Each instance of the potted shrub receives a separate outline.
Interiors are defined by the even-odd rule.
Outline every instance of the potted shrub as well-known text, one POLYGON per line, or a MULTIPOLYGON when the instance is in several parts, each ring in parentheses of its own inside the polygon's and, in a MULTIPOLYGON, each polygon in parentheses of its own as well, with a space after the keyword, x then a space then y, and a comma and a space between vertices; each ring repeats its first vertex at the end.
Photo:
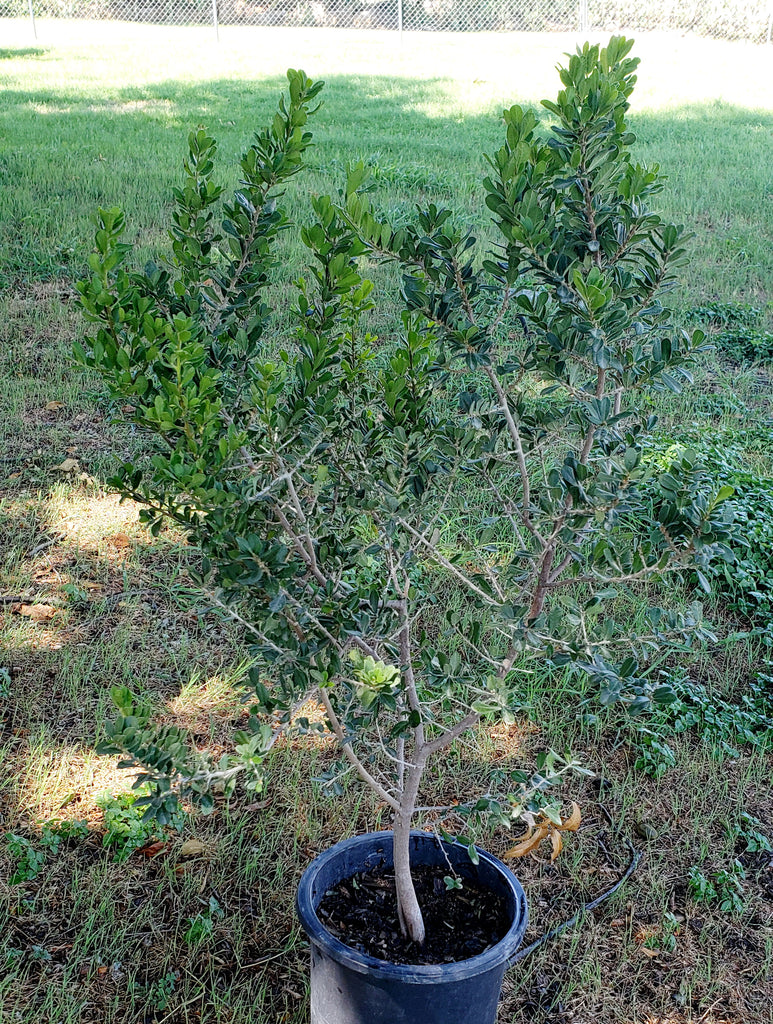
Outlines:
POLYGON ((709 495, 695 459, 687 453, 666 472, 654 472, 644 455, 655 423, 640 398, 653 388, 677 391, 704 347, 704 335, 677 330, 661 299, 685 253, 683 232, 650 211, 663 178, 631 160, 626 114, 635 76, 630 42, 614 37, 606 48, 584 45, 560 71, 563 86, 544 129, 531 111, 505 110, 505 138, 483 187, 500 241, 482 246, 449 210, 428 206, 411 222, 392 223, 372 208, 363 166, 350 168, 341 198, 312 198, 313 220, 300 231, 309 256, 291 301, 292 330, 281 333, 282 296, 271 305, 277 270, 276 238, 289 225, 281 204, 283 185, 301 169, 311 137, 305 126, 322 84, 291 70, 288 96, 241 160, 242 184, 229 204, 214 179, 215 142, 202 130, 191 134, 183 184, 174 194, 171 256, 139 273, 131 268, 120 210, 100 210, 90 276, 79 284, 82 306, 95 331, 76 349, 80 362, 101 374, 120 415, 156 439, 146 460, 121 465, 112 486, 140 502, 152 532, 168 520, 180 525, 201 553, 201 586, 211 604, 241 622, 254 645, 251 728, 236 737, 235 753, 214 766, 194 760, 180 731, 156 727, 123 689, 114 693, 121 712, 102 747, 143 768, 136 783, 151 786, 146 812, 164 820, 180 797, 210 809, 212 785, 261 787, 263 760, 281 729, 327 729, 337 738, 342 756, 325 781, 334 791, 345 773, 355 773, 393 813, 392 833, 357 838, 323 856, 303 880, 298 904, 313 945, 313 1021, 440 1020, 453 998, 457 1020, 493 1021, 503 971, 526 927, 523 893, 506 868, 478 851, 469 838, 444 832, 443 815, 530 826, 515 855, 549 838, 557 855, 563 817, 549 786, 575 765, 550 753, 530 772, 512 771, 485 792, 432 811, 441 839, 413 832, 426 765, 482 720, 513 716, 518 706, 518 680, 536 659, 556 672, 585 672, 605 705, 620 700, 634 713, 671 696, 656 672, 668 636, 696 629, 701 618, 651 607, 642 631, 612 617, 613 602, 643 580, 688 571, 704 586, 702 567, 714 556, 727 557, 724 490, 709 495), (386 868, 393 878, 397 938, 382 955, 368 925, 352 947, 323 922, 320 900, 353 874, 386 868), (471 934, 451 953, 427 931, 415 885, 428 862, 449 902, 466 886, 471 934), (396 262, 402 275, 402 321, 378 349, 367 325, 375 293, 361 272, 365 257, 396 262), (449 509, 471 513, 463 536, 448 524, 449 509), (324 711, 324 726, 298 712, 311 699, 324 711), (477 920, 489 917, 489 900, 502 919, 495 935, 477 920))

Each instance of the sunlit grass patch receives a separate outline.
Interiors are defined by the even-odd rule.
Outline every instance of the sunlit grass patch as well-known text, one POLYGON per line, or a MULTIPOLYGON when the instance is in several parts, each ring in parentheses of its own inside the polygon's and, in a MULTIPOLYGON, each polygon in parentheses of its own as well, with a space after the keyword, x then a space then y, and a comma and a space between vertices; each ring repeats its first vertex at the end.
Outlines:
POLYGON ((245 725, 249 712, 246 704, 247 692, 244 685, 247 665, 238 663, 232 671, 217 673, 204 679, 195 670, 190 680, 183 684, 178 694, 168 701, 162 717, 189 731, 200 742, 205 743, 211 748, 217 745, 230 750, 234 728, 245 725))
POLYGON ((96 799, 105 792, 120 792, 130 788, 136 773, 117 768, 116 759, 97 756, 92 748, 74 744, 59 745, 54 730, 41 732, 30 740, 23 754, 7 751, 5 764, 13 769, 13 791, 6 796, 14 814, 6 824, 12 828, 26 827, 34 830, 43 822, 66 820, 84 820, 97 829, 103 819, 96 799))

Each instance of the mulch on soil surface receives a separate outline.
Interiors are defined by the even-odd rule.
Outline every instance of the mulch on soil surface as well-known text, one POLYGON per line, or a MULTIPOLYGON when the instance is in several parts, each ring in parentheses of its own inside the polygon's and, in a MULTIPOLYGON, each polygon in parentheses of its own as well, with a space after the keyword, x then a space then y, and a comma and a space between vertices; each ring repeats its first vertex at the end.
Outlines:
POLYGON ((401 934, 398 917, 394 873, 384 868, 356 875, 326 893, 317 911, 320 920, 335 937, 357 951, 379 959, 399 964, 424 965, 451 963, 474 957, 499 942, 509 929, 511 920, 504 897, 485 888, 473 880, 464 879, 463 889, 448 889, 438 868, 420 864, 411 870, 426 929, 426 940, 421 948, 401 934))

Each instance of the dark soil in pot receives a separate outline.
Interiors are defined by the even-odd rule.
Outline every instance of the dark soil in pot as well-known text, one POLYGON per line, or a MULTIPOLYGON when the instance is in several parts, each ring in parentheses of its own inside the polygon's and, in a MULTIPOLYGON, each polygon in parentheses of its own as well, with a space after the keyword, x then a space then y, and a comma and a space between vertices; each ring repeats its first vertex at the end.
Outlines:
POLYGON ((383 867, 345 880, 325 894, 317 910, 318 918, 334 936, 351 948, 375 958, 397 964, 424 965, 453 963, 477 956, 501 940, 511 926, 512 914, 504 897, 482 886, 473 879, 463 879, 463 889, 448 889, 437 867, 417 864, 411 871, 426 927, 426 939, 423 948, 403 937, 399 927, 393 870, 383 867))

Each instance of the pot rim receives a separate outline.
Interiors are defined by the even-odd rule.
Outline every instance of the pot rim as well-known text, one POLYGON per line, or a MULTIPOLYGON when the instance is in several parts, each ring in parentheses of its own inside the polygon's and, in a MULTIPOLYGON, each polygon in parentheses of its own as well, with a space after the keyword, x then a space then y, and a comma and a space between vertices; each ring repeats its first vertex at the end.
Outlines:
MULTIPOLYGON (((345 850, 393 841, 393 831, 368 832, 341 841, 317 856, 305 870, 299 883, 296 899, 297 912, 308 938, 334 960, 359 973, 376 975, 381 978, 398 980, 404 983, 427 984, 456 981, 487 972, 507 963, 521 943, 528 923, 528 906, 524 891, 519 881, 505 864, 489 853, 476 847, 481 861, 492 867, 502 879, 513 897, 515 910, 510 928, 498 943, 474 957, 448 964, 424 965, 397 964, 367 955, 348 946, 331 934, 318 918, 312 898, 315 883, 319 873, 345 850)), ((450 848, 455 845, 440 839, 432 833, 413 830, 410 836, 450 848)))

